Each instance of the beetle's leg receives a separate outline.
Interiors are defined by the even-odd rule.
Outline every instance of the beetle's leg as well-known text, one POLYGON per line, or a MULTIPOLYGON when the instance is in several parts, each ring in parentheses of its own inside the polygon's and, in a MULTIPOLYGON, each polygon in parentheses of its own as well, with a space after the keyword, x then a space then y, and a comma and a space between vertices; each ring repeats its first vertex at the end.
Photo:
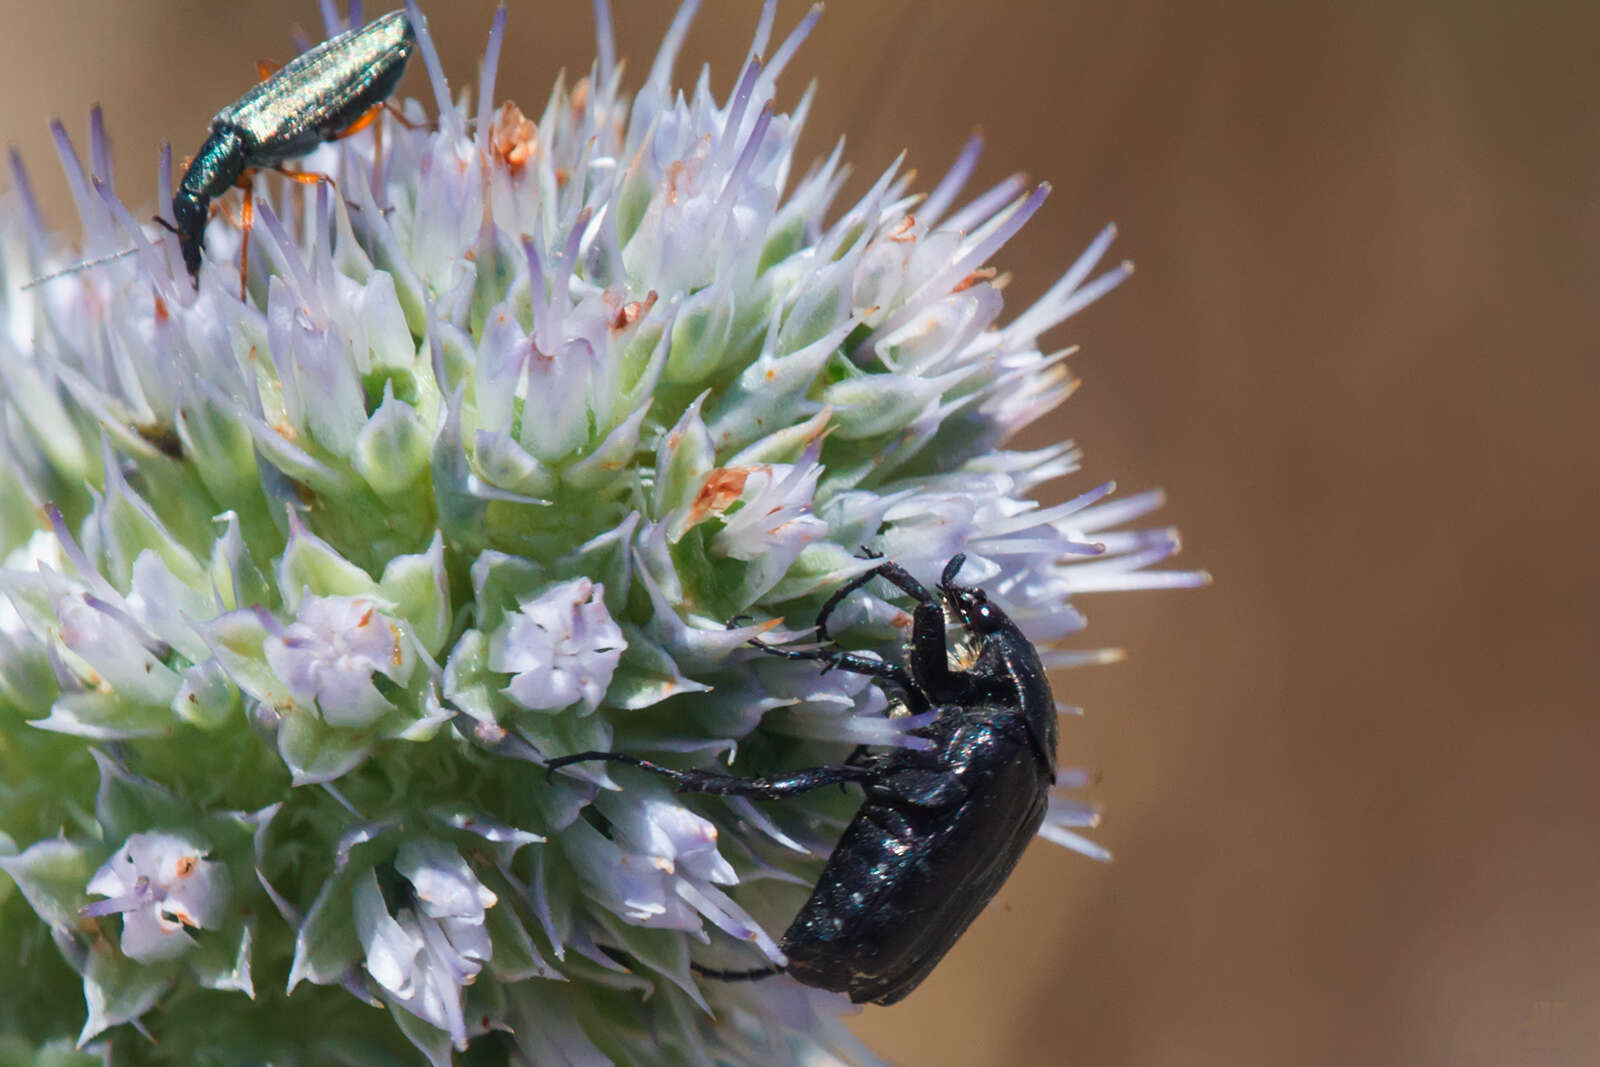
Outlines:
POLYGON ((770 645, 753 638, 749 643, 769 654, 792 660, 818 661, 824 664, 824 670, 837 670, 883 679, 910 691, 912 687, 912 681, 907 671, 901 666, 861 654, 836 649, 824 650, 794 650, 770 645))
POLYGON ((249 244, 253 225, 253 193, 247 188, 244 194, 243 206, 241 214, 241 229, 242 233, 240 259, 240 293, 241 303, 247 302, 247 277, 249 244))
POLYGON ((385 105, 380 103, 370 108, 350 125, 325 138, 330 141, 340 140, 355 135, 373 123, 381 112, 385 105))
MULTIPOLYGON (((842 599, 878 576, 890 582, 917 601, 913 614, 911 684, 905 685, 908 692, 926 694, 925 704, 959 702, 966 690, 949 666, 945 630, 945 615, 939 600, 898 563, 886 562, 849 580, 830 596, 819 613, 817 624, 819 636, 830 640, 825 623, 842 599)), ((951 565, 946 566, 946 577, 951 573, 951 565)))
POLYGON ((844 762, 846 766, 861 766, 865 765, 864 761, 870 757, 870 746, 866 744, 859 744, 851 753, 844 762))
POLYGON ((872 767, 842 765, 807 768, 765 777, 743 778, 717 772, 694 769, 677 770, 621 753, 589 751, 546 761, 547 780, 555 770, 578 762, 595 761, 621 762, 660 774, 676 784, 678 792, 725 796, 746 796, 764 799, 779 799, 839 783, 868 781, 879 776, 879 771, 872 767))
MULTIPOLYGON (((901 666, 859 654, 837 649, 796 650, 771 645, 752 637, 749 644, 771 655, 793 660, 822 662, 824 671, 835 669, 882 679, 897 685, 909 693, 914 693, 912 681, 907 671, 901 666)), ((728 620, 727 627, 732 630, 745 623, 750 616, 740 615, 728 620)))
POLYGON ((729 982, 756 980, 784 973, 787 968, 775 965, 747 970, 727 970, 705 967, 689 960, 690 969, 701 976, 729 982))
MULTIPOLYGON (((773 965, 745 970, 729 970, 704 966, 691 960, 687 963, 691 970, 700 975, 723 981, 745 981, 763 978, 785 973, 787 968, 783 966, 773 965)), ((629 953, 619 948, 595 942, 595 947, 619 965, 631 969, 635 964, 635 958, 629 953)))
POLYGON ((390 113, 393 119, 408 130, 428 129, 430 124, 424 122, 416 122, 407 118, 396 104, 391 101, 386 100, 381 106, 385 107, 390 113))
POLYGON ((826 637, 825 621, 843 597, 878 576, 894 585, 918 602, 913 614, 911 672, 916 688, 926 694, 931 704, 958 702, 965 691, 956 674, 950 670, 945 633, 945 615, 939 600, 909 573, 893 562, 882 564, 852 579, 830 596, 819 616, 819 633, 826 637))
MULTIPOLYGON (((884 563, 854 577, 835 590, 824 604, 817 617, 816 626, 820 637, 825 640, 831 639, 827 627, 827 622, 840 603, 851 593, 864 586, 876 577, 884 577, 921 602, 932 602, 931 594, 907 572, 894 563, 884 563)), ((870 559, 881 558, 879 554, 863 548, 864 557, 870 559)))
POLYGON ((337 141, 353 136, 373 124, 383 110, 388 110, 395 121, 409 130, 422 129, 424 125, 409 120, 392 102, 386 100, 374 105, 348 126, 324 137, 325 141, 337 141))
POLYGON ((337 191, 337 183, 330 175, 320 172, 297 170, 291 170, 275 166, 274 170, 285 177, 302 184, 325 184, 337 191))

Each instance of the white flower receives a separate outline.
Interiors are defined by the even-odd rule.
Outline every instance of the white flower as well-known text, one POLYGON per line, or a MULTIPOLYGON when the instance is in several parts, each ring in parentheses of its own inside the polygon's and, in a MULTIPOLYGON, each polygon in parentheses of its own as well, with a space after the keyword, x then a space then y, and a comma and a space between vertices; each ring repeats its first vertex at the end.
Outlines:
POLYGON ((555 711, 580 702, 585 713, 594 711, 603 697, 627 643, 604 604, 604 588, 584 577, 556 585, 539 597, 521 602, 519 613, 508 620, 490 639, 489 669, 514 676, 504 691, 517 705, 529 710, 555 711))
POLYGON ((394 1003, 448 1033, 457 1049, 467 1048, 467 1026, 462 1007, 462 989, 474 981, 494 950, 484 923, 487 910, 496 905, 498 897, 481 883, 455 849, 435 839, 411 839, 399 846, 393 866, 409 891, 391 911, 375 873, 369 870, 356 884, 353 905, 356 932, 363 949, 366 969, 394 1003))
POLYGON ((724 492, 731 492, 737 483, 737 506, 727 505, 724 526, 712 540, 711 551, 752 564, 745 577, 741 598, 750 603, 767 592, 783 577, 806 546, 827 534, 829 525, 812 513, 812 502, 822 470, 817 461, 820 445, 814 445, 794 464, 765 464, 716 472, 725 478, 724 492))
POLYGON ((414 660, 399 624, 379 611, 377 604, 367 597, 309 597, 302 603, 295 620, 280 633, 267 637, 264 648, 266 661, 299 703, 319 708, 325 720, 334 726, 357 727, 371 723, 393 707, 372 682, 375 673, 402 683, 408 679, 414 660))
POLYGON ((219 927, 230 898, 227 868, 206 859, 206 849, 181 836, 157 831, 133 834, 88 882, 87 893, 108 898, 80 909, 84 916, 122 915, 121 950, 131 958, 146 964, 181 957, 196 944, 187 930, 219 927))

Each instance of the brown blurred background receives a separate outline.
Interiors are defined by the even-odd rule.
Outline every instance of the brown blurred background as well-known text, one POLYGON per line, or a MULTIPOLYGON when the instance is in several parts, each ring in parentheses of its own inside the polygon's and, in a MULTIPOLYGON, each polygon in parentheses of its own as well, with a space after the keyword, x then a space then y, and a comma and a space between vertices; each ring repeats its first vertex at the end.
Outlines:
MULTIPOLYGON (((1088 643, 1126 646, 1130 660, 1057 679, 1058 695, 1089 710, 1064 724, 1062 761, 1100 768, 1107 867, 1041 843, 948 961, 905 1004, 860 1015, 860 1033, 901 1064, 1468 1065, 1559 1067, 1600 1062, 1600 785, 1595 785, 1600 515, 1597 445, 1600 315, 1588 302, 1600 256, 1600 8, 1592 4, 1181 2, 882 0, 834 4, 784 80, 791 105, 813 74, 823 83, 809 133, 812 154, 842 130, 862 183, 904 147, 930 183, 977 124, 988 133, 984 180, 1018 168, 1055 183, 1050 203, 999 261, 1015 274, 1012 307, 1041 292, 1107 219, 1122 225, 1117 249, 1140 267, 1129 285, 1056 332, 1087 384, 1029 444, 1071 435, 1087 448, 1087 478, 1166 487, 1192 565, 1217 579, 1206 591, 1088 598, 1088 643)), ((288 58, 291 23, 322 36, 314 3, 60 2, 0 2, 0 133, 24 149, 42 193, 58 187, 44 119, 59 114, 83 145, 89 104, 104 103, 127 199, 153 198, 156 145, 192 152, 211 114, 249 84, 257 58, 288 58)), ((501 90, 535 111, 559 67, 586 69, 594 46, 586 2, 513 2, 501 90)), ((757 16, 755 0, 707 0, 685 55, 709 60, 725 92, 757 16)), ((453 81, 471 80, 493 5, 475 0, 431 12, 453 81)), ((637 85, 672 8, 665 1, 615 0, 619 45, 637 85)), ((780 31, 802 17, 804 4, 784 0, 780 31)), ((60 225, 70 221, 63 195, 47 196, 60 225)), ((426 94, 415 70, 402 92, 426 94)))

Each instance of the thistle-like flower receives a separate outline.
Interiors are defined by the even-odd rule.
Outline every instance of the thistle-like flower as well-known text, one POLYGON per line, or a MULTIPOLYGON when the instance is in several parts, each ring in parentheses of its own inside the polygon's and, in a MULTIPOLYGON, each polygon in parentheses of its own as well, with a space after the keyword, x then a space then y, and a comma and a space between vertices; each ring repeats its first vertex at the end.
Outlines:
MULTIPOLYGON (((1092 276, 1112 236, 1105 232, 1037 303, 1006 322, 989 262, 1046 198, 1014 178, 959 205, 979 143, 925 196, 896 163, 856 202, 840 208, 841 150, 794 178, 790 167, 810 95, 781 112, 775 87, 819 12, 774 44, 770 1, 730 97, 673 89, 671 72, 695 5, 684 4, 641 88, 625 94, 604 0, 596 0, 600 58, 574 87, 559 86, 536 121, 492 95, 505 11, 497 15, 473 106, 448 89, 419 11, 410 13, 435 99, 306 159, 337 184, 259 183, 245 300, 239 300, 239 229, 213 219, 196 291, 169 235, 138 224, 112 187, 99 119, 87 167, 56 128, 90 256, 133 244, 135 255, 23 290, 57 256, 20 169, 0 226, 0 871, 0 1047, 75 1061, 66 1040, 150 1062, 447 1063, 470 1045, 492 1060, 544 1064, 870 1061, 839 1022, 843 999, 781 979, 732 985, 695 975, 689 961, 723 969, 784 960, 773 937, 803 900, 854 802, 836 789, 774 804, 683 796, 648 775, 585 766, 546 780, 546 758, 601 748, 747 772, 839 761, 855 746, 918 745, 915 726, 870 679, 761 655, 748 642, 798 640, 830 592, 869 567, 866 545, 929 580, 953 554, 1036 642, 1057 642, 1082 628, 1073 593, 1197 584, 1204 575, 1150 569, 1178 549, 1172 531, 1127 528, 1160 502, 1155 492, 1112 501, 1106 484, 1043 508, 1029 494, 1079 467, 1070 443, 1022 453, 1005 442, 1069 395, 1074 383, 1039 337, 1122 280, 1126 267, 1092 276)), ((857 594, 834 623, 847 645, 895 657, 908 617, 893 597, 857 594)), ((1042 834, 1092 855, 1090 808, 1055 798, 1042 834)), ((1082 651, 1055 654, 1059 667, 1105 658, 1082 651)))

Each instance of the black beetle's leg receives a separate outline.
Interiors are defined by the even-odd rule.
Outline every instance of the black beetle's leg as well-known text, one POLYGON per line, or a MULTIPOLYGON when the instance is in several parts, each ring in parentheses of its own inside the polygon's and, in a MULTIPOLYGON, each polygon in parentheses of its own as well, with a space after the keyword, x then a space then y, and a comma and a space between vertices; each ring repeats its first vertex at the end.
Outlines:
POLYGON ((704 977, 731 982, 756 980, 785 973, 786 968, 774 965, 748 970, 727 970, 705 967, 690 960, 689 966, 692 971, 704 977))
POLYGON ((766 644, 753 639, 748 643, 771 655, 793 660, 815 661, 823 663, 825 670, 838 670, 883 679, 911 692, 913 682, 904 667, 862 654, 838 650, 794 650, 766 644))
POLYGON ((835 784, 867 781, 880 776, 875 767, 844 765, 807 768, 766 777, 743 778, 717 772, 694 769, 677 770, 621 753, 591 751, 556 758, 546 762, 547 779, 555 770, 578 762, 595 761, 621 762, 662 775, 675 783, 678 792, 725 796, 745 796, 766 799, 779 799, 835 784))
POLYGON ((922 604, 932 604, 937 606, 937 602, 925 587, 900 566, 891 562, 882 564, 854 577, 835 590, 824 604, 818 616, 816 625, 819 636, 825 640, 831 639, 827 629, 827 621, 839 604, 851 593, 869 583, 873 578, 881 577, 895 585, 922 604))
POLYGON ((963 703, 969 685, 950 669, 948 648, 946 640, 946 619, 941 605, 934 601, 919 604, 914 611, 910 658, 911 671, 931 704, 963 703))
MULTIPOLYGON (((917 601, 913 614, 911 649, 911 673, 930 704, 960 702, 967 689, 950 667, 946 639, 946 620, 942 604, 922 584, 896 563, 884 563, 860 578, 883 577, 917 601)), ((951 578, 963 557, 959 556, 947 565, 941 580, 951 578)), ((826 612, 837 598, 837 592, 824 607, 826 612)), ((849 582, 841 591, 851 589, 849 582)))
MULTIPOLYGON (((874 758, 871 753, 869 745, 861 744, 856 746, 845 760, 843 765, 851 767, 871 766, 874 758)), ((843 793, 845 784, 841 783, 840 788, 843 793)))
MULTIPOLYGON (((926 704, 959 702, 966 691, 955 673, 950 670, 945 635, 945 615, 939 600, 899 564, 887 562, 851 579, 834 592, 824 604, 818 618, 818 634, 828 640, 826 621, 843 598, 876 577, 880 577, 894 585, 918 602, 913 614, 911 666, 910 676, 914 684, 906 686, 908 692, 926 694, 926 704)), ((960 564, 953 559, 942 577, 951 577, 960 564)))
MULTIPOLYGON (((768 644, 753 637, 749 644, 771 655, 792 660, 822 662, 825 670, 838 670, 883 679, 899 686, 914 697, 915 691, 910 675, 902 666, 864 655, 836 649, 828 650, 796 650, 768 644)), ((748 616, 740 615, 729 620, 726 627, 733 630, 748 620, 748 616)))
MULTIPOLYGON (((690 969, 701 976, 723 981, 735 982, 756 980, 785 973, 786 967, 771 964, 758 968, 739 970, 731 970, 704 966, 691 960, 687 963, 690 969)), ((630 968, 637 965, 635 959, 624 950, 612 946, 596 943, 596 947, 615 962, 624 967, 630 968)))

